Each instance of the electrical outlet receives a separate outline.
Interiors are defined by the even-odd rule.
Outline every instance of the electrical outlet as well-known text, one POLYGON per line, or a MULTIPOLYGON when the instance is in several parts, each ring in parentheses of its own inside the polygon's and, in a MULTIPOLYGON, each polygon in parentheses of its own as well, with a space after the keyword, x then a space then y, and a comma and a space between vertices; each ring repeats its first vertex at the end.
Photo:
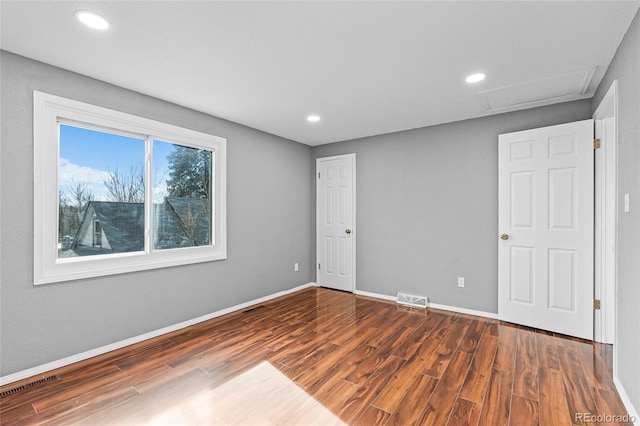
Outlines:
POLYGON ((465 286, 465 278, 463 277, 458 277, 458 287, 464 288, 465 286))
POLYGON ((297 272, 299 271, 299 263, 295 262, 297 263, 294 263, 294 271, 297 272))

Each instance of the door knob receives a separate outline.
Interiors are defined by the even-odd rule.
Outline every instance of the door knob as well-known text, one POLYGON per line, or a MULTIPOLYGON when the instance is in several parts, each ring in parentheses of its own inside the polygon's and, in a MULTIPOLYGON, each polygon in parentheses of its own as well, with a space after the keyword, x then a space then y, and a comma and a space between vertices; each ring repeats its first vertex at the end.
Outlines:
POLYGON ((351 232, 351 229, 346 229, 345 232, 347 234, 351 234, 352 230, 351 232))
POLYGON ((500 235, 500 238, 503 240, 505 240, 509 239, 509 235, 508 234, 504 234, 504 233, 500 235))

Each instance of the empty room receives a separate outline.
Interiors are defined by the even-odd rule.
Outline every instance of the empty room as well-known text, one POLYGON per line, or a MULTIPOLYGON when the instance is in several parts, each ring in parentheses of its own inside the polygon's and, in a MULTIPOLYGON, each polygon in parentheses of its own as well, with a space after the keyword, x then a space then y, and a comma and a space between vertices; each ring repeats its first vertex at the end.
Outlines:
POLYGON ((640 425, 640 62, 640 1, 0 1, 0 425, 543 425, 607 424, 640 425))

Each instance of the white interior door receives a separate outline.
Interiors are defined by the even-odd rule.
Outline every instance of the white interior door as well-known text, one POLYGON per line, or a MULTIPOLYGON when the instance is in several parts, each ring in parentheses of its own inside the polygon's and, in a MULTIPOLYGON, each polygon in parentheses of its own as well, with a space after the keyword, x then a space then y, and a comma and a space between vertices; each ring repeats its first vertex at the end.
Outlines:
POLYGON ((499 288, 499 317, 503 320, 592 340, 593 334, 594 160, 593 145, 593 119, 578 122, 500 135, 499 140, 499 288))
POLYGON ((317 281, 318 285, 345 291, 354 292, 355 288, 355 241, 356 237, 355 220, 355 154, 344 155, 317 159, 316 164, 317 184, 316 188, 317 210, 317 281))

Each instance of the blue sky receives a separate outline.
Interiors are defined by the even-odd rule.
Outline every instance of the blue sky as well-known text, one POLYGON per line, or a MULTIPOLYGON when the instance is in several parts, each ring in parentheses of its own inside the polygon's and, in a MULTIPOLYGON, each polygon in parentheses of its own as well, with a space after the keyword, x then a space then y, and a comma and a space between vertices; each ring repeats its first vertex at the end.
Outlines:
MULTIPOLYGON (((108 172, 117 170, 121 173, 127 173, 132 166, 143 168, 145 155, 145 141, 141 139, 102 132, 64 124, 60 124, 60 136, 58 181, 61 191, 71 187, 73 183, 86 182, 89 188, 94 194, 96 200, 107 200, 103 180, 107 176, 108 172)), ((154 141, 153 150, 154 184, 154 201, 162 199, 166 186, 165 182, 168 176, 166 156, 171 152, 173 144, 164 142, 154 141)))

